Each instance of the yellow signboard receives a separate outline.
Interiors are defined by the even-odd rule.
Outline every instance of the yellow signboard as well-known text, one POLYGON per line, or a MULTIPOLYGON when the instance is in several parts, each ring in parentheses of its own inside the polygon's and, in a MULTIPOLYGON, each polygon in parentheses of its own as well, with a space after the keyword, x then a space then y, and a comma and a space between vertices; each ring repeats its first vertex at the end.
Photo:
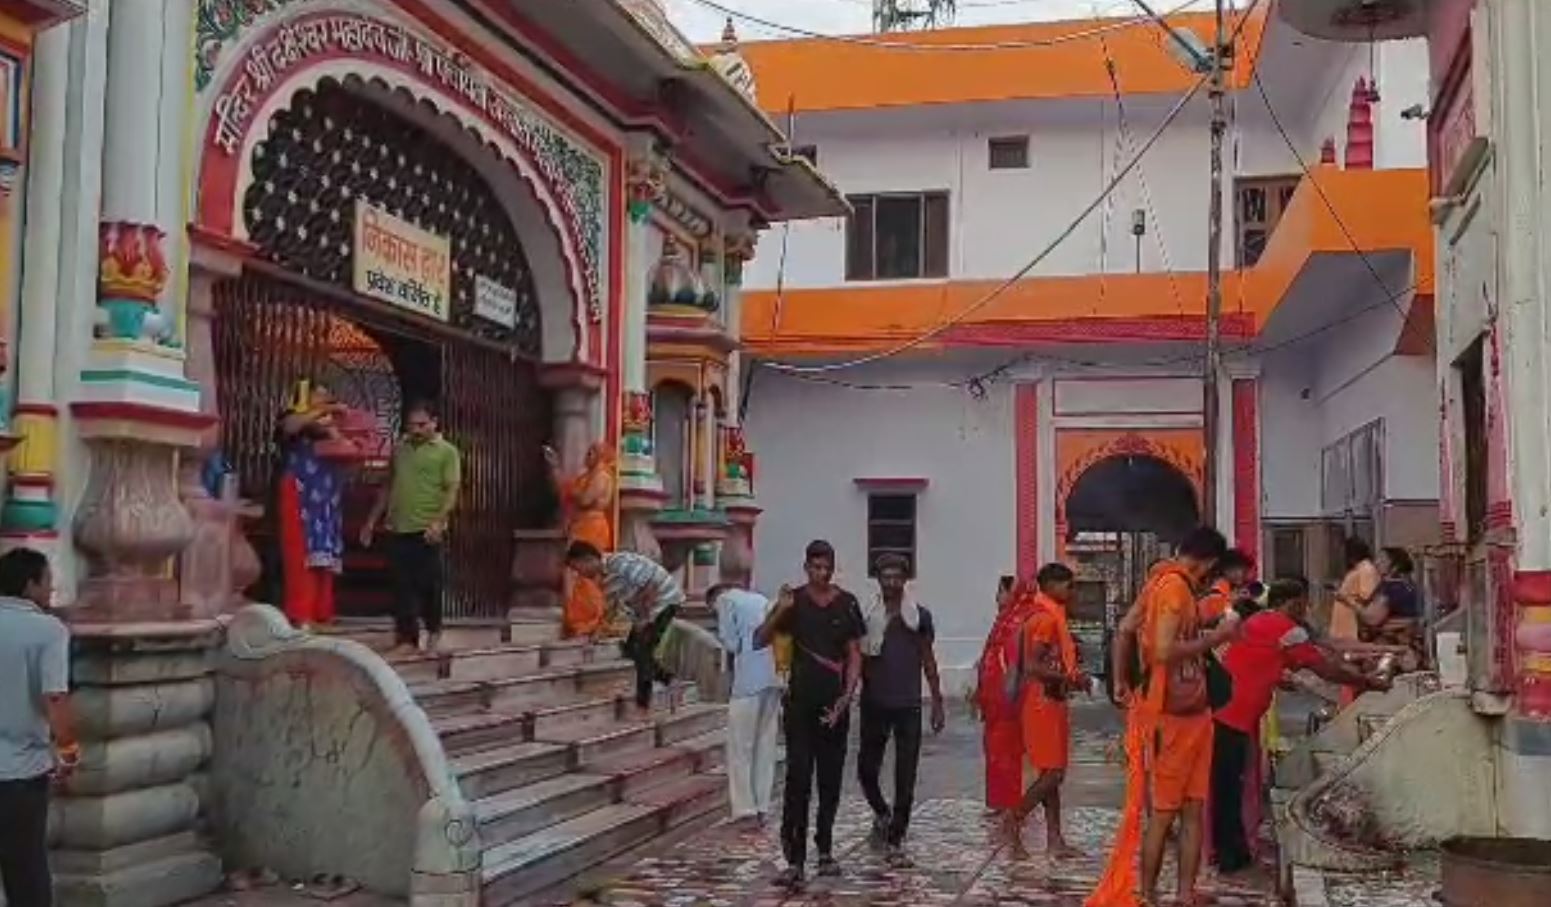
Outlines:
POLYGON ((441 321, 449 320, 451 276, 450 240, 425 231, 358 198, 355 207, 353 288, 359 293, 441 321))

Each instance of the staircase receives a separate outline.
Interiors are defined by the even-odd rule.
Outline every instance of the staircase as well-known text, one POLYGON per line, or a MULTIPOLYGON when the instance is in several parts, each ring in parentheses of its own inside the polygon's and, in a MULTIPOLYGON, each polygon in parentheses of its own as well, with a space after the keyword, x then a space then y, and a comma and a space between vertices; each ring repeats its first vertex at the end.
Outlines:
MULTIPOLYGON (((620 658, 616 644, 560 640, 555 626, 455 623, 444 628, 442 653, 388 658, 430 719, 464 795, 475 809, 482 846, 482 903, 503 906, 552 887, 680 826, 719 811, 725 805, 726 783, 721 773, 725 707, 700 703, 694 686, 682 683, 656 692, 653 721, 634 719, 632 666, 620 658)), ((386 622, 348 621, 330 631, 383 652, 392 645, 392 629, 386 622)))

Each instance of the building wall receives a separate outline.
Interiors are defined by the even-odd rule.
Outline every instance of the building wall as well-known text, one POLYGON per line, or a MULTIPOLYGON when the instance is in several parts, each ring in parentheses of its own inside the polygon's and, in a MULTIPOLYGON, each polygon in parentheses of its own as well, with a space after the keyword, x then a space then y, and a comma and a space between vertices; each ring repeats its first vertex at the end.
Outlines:
MULTIPOLYGON (((799 143, 816 145, 820 168, 847 194, 943 190, 950 192, 949 276, 956 279, 997 279, 1015 272, 1060 234, 1130 158, 1130 152, 1117 152, 1114 104, 1076 103, 1055 117, 1034 103, 963 114, 969 123, 953 123, 939 110, 806 118, 798 127, 799 143), (987 143, 992 136, 1030 135, 1030 167, 1024 170, 989 170, 987 143)), ((1163 270, 1165 257, 1174 269, 1199 270, 1206 266, 1206 193, 1201 190, 1208 178, 1208 145, 1204 105, 1195 102, 1175 123, 1113 195, 1047 257, 1033 275, 1087 274, 1104 270, 1127 273, 1136 269, 1136 246, 1131 230, 1132 210, 1148 208, 1148 235, 1141 248, 1143 270, 1163 270)), ((825 219, 779 227, 765 233, 746 279, 749 289, 772 289, 780 282, 791 289, 845 284, 845 232, 843 219, 825 219)), ((1155 102, 1128 101, 1128 135, 1137 146, 1158 126, 1164 111, 1155 102)))
MULTIPOLYGON (((957 685, 967 679, 967 667, 976 659, 995 612, 994 594, 998 576, 1014 571, 1015 505, 1012 385, 992 385, 986 400, 974 400, 960 390, 937 387, 907 393, 849 390, 766 373, 756 379, 746 422, 751 448, 759 453, 758 491, 765 510, 756 531, 756 588, 772 596, 782 583, 801 583, 804 546, 816 537, 830 540, 838 551, 838 581, 865 599, 875 588, 866 573, 867 494, 854 481, 859 478, 926 478, 929 484, 918 496, 916 592, 937 618, 940 660, 957 685)), ((941 381, 961 376, 963 371, 924 364, 879 369, 865 380, 941 381)))
POLYGON ((1395 309, 1384 307, 1355 318, 1340 330, 1326 332, 1319 340, 1291 346, 1265 358, 1262 384, 1265 519, 1307 519, 1321 516, 1321 452, 1327 446, 1377 419, 1384 420, 1383 491, 1386 500, 1436 501, 1439 495, 1438 408, 1434 392, 1435 366, 1431 357, 1393 355, 1401 321, 1395 309))

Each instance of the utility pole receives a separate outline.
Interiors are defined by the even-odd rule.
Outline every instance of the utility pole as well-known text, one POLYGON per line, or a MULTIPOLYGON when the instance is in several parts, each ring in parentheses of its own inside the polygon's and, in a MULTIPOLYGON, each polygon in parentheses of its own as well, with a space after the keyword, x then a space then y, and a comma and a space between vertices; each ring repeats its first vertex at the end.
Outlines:
POLYGON ((1221 368, 1222 246, 1224 220, 1223 201, 1223 148, 1227 124, 1226 99, 1226 69, 1231 60, 1227 39, 1224 0, 1216 0, 1214 45, 1210 57, 1211 69, 1208 88, 1211 107, 1208 278, 1205 363, 1203 378, 1203 419, 1205 454, 1202 522, 1214 526, 1217 520, 1218 485, 1221 467, 1219 449, 1221 431, 1219 381, 1221 368))
POLYGON ((1212 49, 1205 49, 1192 31, 1175 29, 1147 0, 1131 0, 1168 35, 1181 62, 1193 71, 1206 76, 1211 109, 1209 210, 1208 293, 1206 312, 1206 340, 1203 386, 1204 477, 1202 493, 1202 523, 1215 526, 1217 519, 1218 483, 1221 469, 1219 447, 1221 431, 1219 380, 1221 369, 1222 251, 1224 219, 1223 179, 1223 147, 1228 124, 1226 102, 1226 76, 1233 59, 1233 49, 1228 38, 1225 0, 1215 0, 1215 33, 1212 49))

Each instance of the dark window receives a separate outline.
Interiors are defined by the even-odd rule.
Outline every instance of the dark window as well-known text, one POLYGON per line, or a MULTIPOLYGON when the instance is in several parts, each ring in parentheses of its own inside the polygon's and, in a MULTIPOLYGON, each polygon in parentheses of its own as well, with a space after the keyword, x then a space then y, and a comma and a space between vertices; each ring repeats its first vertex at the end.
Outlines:
POLYGON ((914 494, 869 494, 867 529, 868 557, 868 576, 876 576, 875 566, 879 557, 885 554, 896 554, 904 556, 910 564, 910 575, 914 577, 916 570, 916 528, 917 500, 914 494))
POLYGON ((1029 140, 1027 136, 994 137, 988 141, 989 167, 994 170, 1013 169, 1027 169, 1029 165, 1029 140))
POLYGON ((791 149, 792 156, 806 159, 812 165, 817 166, 818 162, 818 147, 811 144, 809 145, 796 146, 791 149))
POLYGON ((1235 185, 1237 234, 1237 258, 1240 268, 1254 265, 1263 253, 1271 236, 1295 193, 1300 178, 1295 176, 1246 178, 1237 180, 1235 185))
POLYGON ((1461 401, 1465 454, 1465 499, 1466 537, 1471 541, 1478 540, 1484 532, 1487 512, 1488 480, 1488 450, 1485 381, 1483 348, 1485 338, 1478 338, 1455 364, 1460 376, 1461 401))
POLYGON ((1275 528, 1270 531, 1270 540, 1271 560, 1265 575, 1274 578, 1301 576, 1307 576, 1306 569, 1304 531, 1300 526, 1299 527, 1275 528))
POLYGON ((1102 623, 1106 619, 1108 584, 1102 580, 1078 580, 1074 583, 1071 620, 1083 622, 1102 623))
POLYGON ((949 211, 947 194, 942 192, 852 196, 848 199, 853 209, 847 228, 847 279, 852 281, 946 277, 948 272, 949 211))

